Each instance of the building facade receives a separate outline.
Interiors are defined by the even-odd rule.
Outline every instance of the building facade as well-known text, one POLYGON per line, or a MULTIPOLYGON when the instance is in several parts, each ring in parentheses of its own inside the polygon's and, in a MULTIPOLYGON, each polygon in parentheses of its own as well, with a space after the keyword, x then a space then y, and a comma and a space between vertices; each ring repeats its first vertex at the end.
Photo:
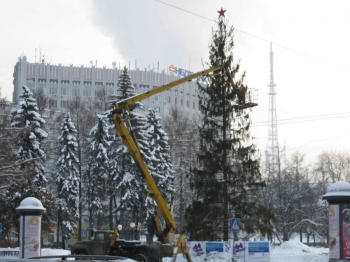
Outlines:
MULTIPOLYGON (((99 91, 104 90, 109 95, 117 94, 118 83, 119 75, 122 74, 122 68, 108 68, 104 67, 100 68, 94 66, 88 67, 81 66, 79 67, 71 65, 67 66, 59 64, 57 65, 52 65, 48 63, 29 63, 25 55, 19 59, 14 68, 14 80, 13 103, 19 102, 19 96, 22 92, 22 86, 25 85, 32 90, 42 89, 46 95, 50 97, 50 110, 65 111, 70 100, 77 96, 79 96, 87 107, 96 101, 96 97, 99 91)), ((156 108, 161 116, 169 115, 172 107, 177 107, 181 113, 187 116, 191 121, 199 118, 198 102, 197 95, 197 85, 195 80, 180 85, 141 101, 144 106, 139 112, 146 115, 149 108, 156 108)), ((145 92, 159 86, 164 85, 183 77, 183 70, 178 72, 173 70, 170 74, 163 71, 130 69, 129 74, 137 94, 145 92)))

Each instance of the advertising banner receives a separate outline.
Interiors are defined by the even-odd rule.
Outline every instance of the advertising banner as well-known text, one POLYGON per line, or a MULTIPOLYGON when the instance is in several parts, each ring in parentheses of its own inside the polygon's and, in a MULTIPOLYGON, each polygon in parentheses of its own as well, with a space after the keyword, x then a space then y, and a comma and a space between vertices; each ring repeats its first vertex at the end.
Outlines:
POLYGON ((201 253, 208 253, 213 251, 222 252, 229 253, 227 254, 233 255, 233 242, 231 239, 230 241, 220 242, 219 241, 215 242, 197 241, 188 241, 188 247, 190 252, 201 253))
POLYGON ((205 244, 206 249, 206 253, 208 253, 214 251, 220 252, 224 252, 224 243, 222 242, 206 242, 206 246, 205 244))
POLYGON ((267 241, 256 241, 252 242, 248 241, 250 242, 246 242, 245 255, 245 261, 248 262, 270 262, 270 243, 267 241))
POLYGON ((40 240, 41 224, 41 216, 25 216, 24 221, 25 224, 24 229, 24 258, 32 257, 35 256, 40 256, 41 252, 40 240))
POLYGON ((198 241, 190 241, 186 242, 188 243, 188 248, 190 252, 191 254, 191 252, 200 253, 205 253, 205 245, 204 243, 206 242, 198 241))
POLYGON ((339 216, 339 205, 329 205, 329 258, 332 259, 339 259, 340 257, 340 234, 339 223, 340 225, 339 216))
POLYGON ((342 253, 343 258, 350 258, 350 204, 346 204, 342 205, 342 240, 343 246, 342 244, 343 255, 342 253))
POLYGON ((235 241, 234 244, 235 254, 234 254, 236 258, 238 261, 239 262, 245 262, 245 242, 243 241, 235 241))

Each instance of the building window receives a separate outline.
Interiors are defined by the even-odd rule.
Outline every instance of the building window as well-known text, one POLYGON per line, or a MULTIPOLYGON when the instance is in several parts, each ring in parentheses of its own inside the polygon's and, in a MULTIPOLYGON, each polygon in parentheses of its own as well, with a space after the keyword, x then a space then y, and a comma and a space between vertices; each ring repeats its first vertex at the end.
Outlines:
POLYGON ((31 87, 34 85, 35 80, 33 79, 27 79, 27 84, 30 88, 31 87))
POLYGON ((113 95, 114 91, 113 93, 113 89, 107 89, 107 94, 109 95, 113 95))
POLYGON ((67 80, 61 80, 61 84, 65 86, 67 86, 69 83, 69 81, 67 80))
MULTIPOLYGON (((98 87, 102 87, 103 85, 103 83, 101 82, 95 82, 95 86, 98 87)), ((91 82, 89 82, 90 84, 91 87, 91 82)))
POLYGON ((50 93, 48 94, 53 95, 57 95, 57 88, 55 87, 50 87, 50 93))
POLYGON ((66 96, 67 94, 67 88, 61 88, 61 95, 62 95, 66 96))
POLYGON ((85 96, 86 96, 90 97, 91 95, 91 89, 84 89, 83 94, 85 96))
POLYGON ((79 96, 80 94, 79 89, 75 88, 73 88, 72 91, 72 95, 75 96, 79 96))
POLYGON ((187 101, 187 108, 189 108, 189 101, 187 101))
POLYGON ((78 87, 76 86, 80 86, 80 81, 73 81, 73 86, 78 87))
POLYGON ((193 102, 193 109, 195 109, 195 102, 193 102))
POLYGON ((38 79, 39 88, 40 87, 44 87, 46 84, 46 80, 44 79, 38 79))
POLYGON ((149 89, 149 85, 141 85, 140 83, 139 87, 141 90, 141 88, 146 90, 149 89))
POLYGON ((87 87, 91 87, 91 82, 89 81, 84 81, 84 86, 87 87))
POLYGON ((168 103, 172 102, 171 101, 171 96, 168 96, 168 103))
POLYGON ((181 99, 180 104, 181 102, 181 106, 183 106, 183 99, 181 99))
POLYGON ((113 87, 114 85, 114 83, 106 83, 106 86, 109 87, 113 87))
POLYGON ((55 100, 51 99, 53 100, 49 100, 49 106, 52 110, 53 109, 57 108, 57 100, 55 100))
POLYGON ((61 108, 67 108, 68 106, 68 101, 64 100, 61 100, 61 108))
POLYGON ((175 98, 175 105, 177 105, 177 98, 175 98))
POLYGON ((53 86, 56 86, 58 82, 58 80, 50 80, 50 84, 53 86))

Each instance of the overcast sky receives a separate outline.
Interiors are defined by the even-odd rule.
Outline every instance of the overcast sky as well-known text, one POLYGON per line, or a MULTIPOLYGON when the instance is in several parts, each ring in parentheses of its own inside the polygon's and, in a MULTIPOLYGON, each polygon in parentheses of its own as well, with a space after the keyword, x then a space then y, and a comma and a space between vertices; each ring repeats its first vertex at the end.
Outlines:
POLYGON ((40 52, 47 62, 88 66, 92 60, 99 66, 112 67, 113 60, 122 66, 130 64, 131 68, 152 68, 167 69, 170 64, 196 72, 202 69, 202 61, 208 61, 208 45, 220 8, 227 10, 225 16, 231 25, 235 27, 235 59, 241 61, 241 68, 247 72, 246 82, 247 86, 259 89, 259 106, 252 110, 252 133, 257 139, 258 146, 263 155, 267 141, 269 62, 270 40, 273 43, 277 114, 279 120, 290 119, 293 123, 280 123, 278 129, 280 146, 286 145, 288 155, 297 150, 306 154, 307 164, 315 161, 317 155, 324 151, 334 151, 341 152, 350 150, 350 135, 349 80, 350 40, 348 28, 350 24, 350 1, 302 0, 190 0, 123 0, 13 0, 0 2, 0 24, 1 45, 0 52, 0 84, 3 96, 12 97, 13 68, 19 56, 26 55, 29 62, 33 62, 39 59, 40 52), (315 121, 316 117, 321 115, 326 119, 315 121))

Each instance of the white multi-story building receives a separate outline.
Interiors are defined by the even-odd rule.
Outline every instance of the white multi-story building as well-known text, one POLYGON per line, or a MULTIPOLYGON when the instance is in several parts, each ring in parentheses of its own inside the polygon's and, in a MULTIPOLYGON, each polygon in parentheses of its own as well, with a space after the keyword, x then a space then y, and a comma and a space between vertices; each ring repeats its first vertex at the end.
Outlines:
MULTIPOLYGON (((100 68, 94 66, 88 67, 81 66, 79 67, 71 65, 65 66, 60 64, 56 65, 52 65, 48 63, 29 63, 25 55, 19 59, 14 68, 14 80, 13 103, 19 102, 19 96, 22 92, 22 86, 25 85, 32 90, 39 89, 43 89, 45 94, 51 97, 50 108, 60 111, 65 111, 69 102, 74 96, 79 96, 87 107, 93 103, 98 92, 104 88, 108 95, 117 94, 117 88, 119 75, 122 74, 122 68, 108 68, 104 67, 100 68)), ((140 112, 146 114, 149 108, 156 108, 161 116, 169 115, 173 106, 177 107, 181 112, 192 120, 197 119, 199 115, 197 93, 197 85, 195 81, 185 83, 141 101, 144 106, 140 112)), ((134 85, 137 94, 142 93, 154 88, 171 82, 191 73, 191 72, 171 66, 171 74, 164 72, 166 71, 158 72, 154 70, 148 70, 130 69, 129 74, 134 85)))

